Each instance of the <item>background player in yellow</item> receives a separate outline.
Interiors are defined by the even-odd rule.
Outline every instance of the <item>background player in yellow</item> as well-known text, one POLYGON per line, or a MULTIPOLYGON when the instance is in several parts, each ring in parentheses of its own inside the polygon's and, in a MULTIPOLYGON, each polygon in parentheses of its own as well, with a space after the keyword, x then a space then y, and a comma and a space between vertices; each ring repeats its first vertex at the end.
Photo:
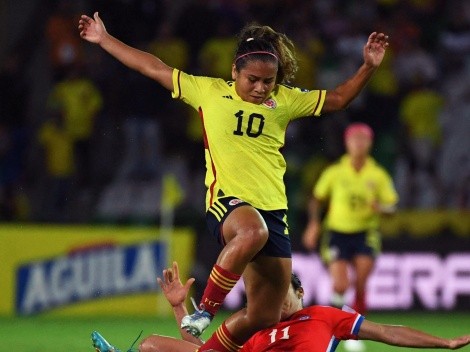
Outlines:
MULTIPOLYGON (((309 221, 303 236, 303 244, 307 249, 312 250, 316 247, 321 233, 323 233, 321 253, 323 259, 328 265, 333 284, 333 293, 331 299, 331 304, 338 307, 342 307, 344 303, 344 295, 352 280, 348 276, 348 265, 352 264, 355 274, 355 299, 353 308, 361 314, 365 314, 365 290, 368 278, 373 268, 375 257, 379 253, 381 242, 378 231, 380 214, 393 212, 398 199, 391 177, 387 173, 369 154, 373 139, 373 131, 369 126, 363 123, 352 123, 345 131, 344 138, 347 153, 337 162, 325 169, 315 186, 313 192, 313 196, 309 204, 309 221), (321 231, 320 216, 322 208, 327 202, 328 206, 323 232, 321 231)), ((358 350, 362 349, 361 341, 351 341, 346 342, 345 347, 358 350)))
POLYGON ((197 337, 202 333, 242 274, 247 294, 248 308, 232 315, 199 350, 236 351, 254 332, 279 322, 282 304, 289 287, 292 266, 290 241, 286 216, 287 202, 283 180, 286 166, 280 150, 284 143, 285 133, 289 121, 304 116, 318 116, 322 112, 330 112, 345 108, 360 92, 381 62, 389 39, 382 33, 372 33, 364 47, 364 63, 352 77, 334 89, 306 91, 282 85, 293 77, 297 67, 292 41, 284 35, 266 26, 250 25, 244 28, 240 34, 231 72, 233 81, 191 75, 168 66, 155 56, 128 46, 109 34, 96 12, 93 18, 83 15, 79 23, 80 34, 84 39, 97 44, 124 64, 153 79, 171 92, 174 98, 183 100, 198 111, 203 125, 206 161, 207 211, 206 215, 209 229, 224 246, 211 273, 200 304, 196 308, 196 313, 182 318, 182 326, 197 337))

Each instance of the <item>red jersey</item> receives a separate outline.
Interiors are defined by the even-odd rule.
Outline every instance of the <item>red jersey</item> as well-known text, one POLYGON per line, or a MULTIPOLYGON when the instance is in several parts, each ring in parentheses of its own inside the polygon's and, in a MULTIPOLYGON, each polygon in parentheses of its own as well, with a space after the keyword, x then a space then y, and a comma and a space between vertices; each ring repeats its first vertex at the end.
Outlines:
POLYGON ((364 317, 355 312, 347 312, 336 308, 323 306, 312 306, 303 309, 292 315, 288 320, 280 322, 272 328, 265 329, 260 331, 251 337, 243 346, 240 352, 261 352, 265 351, 278 352, 298 351, 321 352, 331 352, 335 350, 340 340, 352 339, 356 339, 359 329, 364 317))

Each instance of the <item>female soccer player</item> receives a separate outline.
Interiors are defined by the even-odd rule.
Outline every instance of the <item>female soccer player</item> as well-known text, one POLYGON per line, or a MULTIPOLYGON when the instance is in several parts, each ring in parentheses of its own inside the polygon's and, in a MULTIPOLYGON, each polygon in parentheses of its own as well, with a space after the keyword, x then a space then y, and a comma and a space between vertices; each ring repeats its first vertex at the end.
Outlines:
MULTIPOLYGON (((298 277, 292 273, 289 289, 282 306, 281 321, 274 326, 260 331, 251 337, 243 346, 240 352, 287 351, 305 351, 314 352, 329 351, 334 352, 340 340, 352 341, 346 339, 362 339, 380 342, 390 345, 406 347, 456 349, 466 346, 470 343, 470 334, 450 339, 437 337, 409 327, 376 323, 366 320, 363 316, 352 310, 340 310, 336 308, 323 306, 317 306, 303 307, 303 300, 304 291, 298 277)), ((172 307, 178 324, 187 312, 184 302, 194 279, 190 279, 183 285, 180 280, 177 263, 174 261, 172 268, 163 270, 163 278, 158 280, 164 294, 172 307)), ((164 336, 154 335, 149 336, 140 343, 139 352, 194 352, 203 342, 181 330, 183 340, 164 336)), ((100 352, 108 352, 119 351, 109 343, 96 331, 92 333, 92 345, 100 352)))
POLYGON ((250 25, 242 30, 232 67, 233 82, 215 78, 193 76, 168 66, 155 56, 128 46, 109 34, 99 16, 96 12, 93 18, 83 15, 79 23, 80 37, 98 45, 125 65, 153 79, 173 93, 173 97, 184 101, 198 111, 203 125, 207 171, 206 176, 207 195, 206 199, 207 221, 210 230, 224 246, 212 270, 200 304, 195 313, 184 318, 181 325, 196 337, 207 327, 228 294, 243 273, 249 309, 234 313, 199 350, 235 351, 256 331, 279 322, 282 303, 289 287, 291 268, 291 251, 286 214, 287 203, 283 178, 286 166, 280 150, 284 143, 285 133, 289 121, 302 116, 317 116, 321 113, 343 109, 356 97, 382 61, 388 42, 387 36, 382 33, 372 33, 364 47, 364 62, 354 76, 331 91, 319 90, 305 91, 283 85, 293 77, 297 67, 292 42, 285 36, 266 26, 250 25))
MULTIPOLYGON (((380 238, 378 233, 379 219, 379 214, 393 212, 398 198, 390 176, 369 155, 373 137, 373 131, 369 126, 363 123, 353 123, 345 130, 344 137, 347 153, 335 164, 329 167, 323 172, 314 188, 313 197, 309 205, 309 222, 303 236, 303 243, 306 248, 311 250, 315 248, 320 235, 320 216, 322 204, 329 202, 321 253, 324 260, 328 265, 333 284, 333 294, 331 298, 331 305, 338 307, 342 307, 344 303, 344 295, 349 286, 348 271, 349 263, 353 266, 355 273, 355 298, 354 309, 360 313, 365 315, 365 290, 368 278, 372 270, 376 256, 380 250, 380 238)), ((359 342, 351 341, 344 345, 348 350, 363 350, 363 345, 359 342)))

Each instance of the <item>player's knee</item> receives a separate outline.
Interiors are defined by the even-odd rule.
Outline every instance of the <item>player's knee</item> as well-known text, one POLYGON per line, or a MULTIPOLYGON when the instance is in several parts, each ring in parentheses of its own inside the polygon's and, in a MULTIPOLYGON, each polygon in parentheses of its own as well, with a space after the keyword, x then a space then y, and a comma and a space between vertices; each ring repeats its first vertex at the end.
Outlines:
POLYGON ((267 228, 259 226, 252 226, 254 227, 247 228, 240 231, 239 234, 243 238, 245 245, 251 248, 257 248, 261 249, 266 243, 268 239, 269 233, 267 228))
POLYGON ((156 352, 160 351, 154 337, 153 336, 149 336, 143 340, 142 341, 139 346, 139 352, 156 352))

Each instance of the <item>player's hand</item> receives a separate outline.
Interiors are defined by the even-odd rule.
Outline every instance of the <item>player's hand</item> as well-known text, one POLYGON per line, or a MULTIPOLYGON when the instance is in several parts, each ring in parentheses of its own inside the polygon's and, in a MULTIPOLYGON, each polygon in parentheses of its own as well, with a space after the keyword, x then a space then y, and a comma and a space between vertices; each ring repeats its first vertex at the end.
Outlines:
POLYGON ((306 229, 302 237, 302 243, 307 250, 313 250, 316 248, 320 232, 320 225, 318 221, 310 221, 308 224, 306 229))
POLYGON ((470 344, 470 335, 466 335, 464 336, 463 336, 452 339, 449 340, 449 349, 458 349, 467 345, 470 344))
POLYGON ((371 202, 371 207, 373 212, 377 214, 380 214, 381 212, 381 208, 380 203, 376 200, 375 200, 371 202))
POLYGON ((81 15, 78 28, 79 28, 81 37, 86 40, 93 43, 100 44, 103 38, 107 34, 106 29, 103 22, 99 16, 97 11, 95 12, 93 18, 85 15, 81 15))
POLYGON ((174 307, 183 304, 188 294, 190 288, 196 279, 192 278, 188 279, 184 286, 180 280, 178 266, 177 262, 173 262, 172 268, 168 268, 163 270, 163 279, 158 277, 157 280, 161 288, 163 293, 170 304, 174 307))
POLYGON ((382 33, 373 32, 369 37, 367 42, 364 47, 363 51, 364 59, 365 64, 369 65, 375 68, 379 66, 381 63, 385 54, 386 49, 389 45, 388 36, 382 33))

